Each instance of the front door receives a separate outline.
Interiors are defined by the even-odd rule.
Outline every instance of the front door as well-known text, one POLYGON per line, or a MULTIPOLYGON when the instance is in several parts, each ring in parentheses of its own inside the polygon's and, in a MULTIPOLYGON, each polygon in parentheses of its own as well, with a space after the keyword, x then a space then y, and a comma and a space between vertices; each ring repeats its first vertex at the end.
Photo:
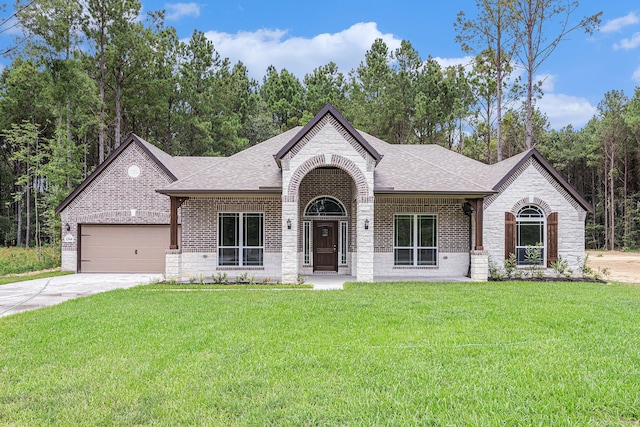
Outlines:
POLYGON ((338 271, 338 252, 337 248, 338 242, 338 232, 337 221, 314 221, 313 247, 314 255, 313 257, 314 271, 338 271))

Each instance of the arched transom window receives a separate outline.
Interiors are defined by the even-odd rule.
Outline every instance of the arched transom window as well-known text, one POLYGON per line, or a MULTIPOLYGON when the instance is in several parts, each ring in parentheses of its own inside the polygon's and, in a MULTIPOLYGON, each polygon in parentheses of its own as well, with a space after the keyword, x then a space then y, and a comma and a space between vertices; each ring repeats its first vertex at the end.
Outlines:
POLYGON ((309 203, 305 210, 304 215, 307 216, 346 216, 346 211, 342 205, 339 201, 333 198, 324 196, 317 198, 309 203))
POLYGON ((537 205, 526 205, 519 210, 516 218, 517 230, 516 247, 517 265, 532 265, 543 264, 545 256, 544 250, 545 246, 545 217, 543 212, 537 205))

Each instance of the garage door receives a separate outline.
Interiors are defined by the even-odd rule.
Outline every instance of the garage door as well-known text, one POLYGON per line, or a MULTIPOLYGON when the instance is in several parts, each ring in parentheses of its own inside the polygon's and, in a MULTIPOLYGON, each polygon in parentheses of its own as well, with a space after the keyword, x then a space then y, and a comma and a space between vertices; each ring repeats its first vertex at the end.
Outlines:
POLYGON ((165 273, 165 252, 169 247, 170 242, 169 225, 81 225, 80 254, 80 272, 123 273, 165 273))

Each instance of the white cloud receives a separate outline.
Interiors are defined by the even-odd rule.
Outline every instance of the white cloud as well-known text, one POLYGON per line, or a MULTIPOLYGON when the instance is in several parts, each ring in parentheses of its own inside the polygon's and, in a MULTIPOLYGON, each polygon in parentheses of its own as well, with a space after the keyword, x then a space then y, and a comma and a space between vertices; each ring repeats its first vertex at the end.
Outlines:
POLYGON ((608 21, 600 28, 600 32, 607 33, 617 32, 621 30, 625 27, 639 23, 640 19, 635 12, 631 12, 623 17, 616 18, 608 21))
POLYGON ((466 56, 462 57, 450 58, 445 58, 435 57, 433 58, 443 69, 450 66, 456 66, 461 65, 468 70, 472 68, 474 61, 474 57, 470 56, 466 56))
POLYGON ((541 89, 543 93, 549 93, 554 92, 557 75, 551 74, 541 74, 535 76, 534 81, 541 83, 541 89))
POLYGON ((614 43, 613 47, 615 51, 621 49, 628 50, 633 49, 640 46, 640 32, 636 32, 638 33, 634 33, 632 37, 623 39, 620 42, 614 43))
POLYGON ((640 66, 637 67, 632 76, 632 80, 636 82, 640 83, 640 66))
POLYGON ((200 6, 195 3, 176 3, 170 4, 168 3, 164 5, 167 12, 166 17, 167 20, 176 20, 181 18, 190 16, 194 17, 198 17, 200 14, 200 6))
POLYGON ((285 68, 301 79, 316 68, 332 61, 337 64, 341 72, 346 73, 355 68, 364 60, 365 52, 370 49, 375 39, 382 38, 387 45, 390 51, 400 47, 401 40, 392 34, 384 34, 379 31, 375 22, 358 23, 345 30, 333 34, 325 33, 310 38, 290 37, 287 31, 278 29, 273 30, 265 29, 249 32, 239 32, 234 34, 212 31, 205 32, 206 37, 213 42, 215 49, 223 57, 228 57, 232 63, 240 61, 247 67, 253 78, 261 79, 269 65, 274 65, 278 70, 285 68))
POLYGON ((560 129, 570 124, 575 128, 582 128, 597 112, 597 108, 584 98, 564 94, 546 93, 541 99, 536 102, 536 107, 546 114, 553 129, 560 129))

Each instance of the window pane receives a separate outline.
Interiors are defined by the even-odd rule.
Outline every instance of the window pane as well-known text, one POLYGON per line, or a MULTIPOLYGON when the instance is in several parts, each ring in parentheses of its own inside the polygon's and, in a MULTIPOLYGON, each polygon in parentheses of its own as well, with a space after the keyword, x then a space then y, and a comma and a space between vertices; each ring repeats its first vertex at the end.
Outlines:
POLYGON ((538 222, 518 222, 519 236, 518 246, 534 246, 538 244, 543 242, 543 236, 542 232, 543 224, 538 222))
POLYGON ((413 265, 413 249, 394 249, 394 265, 413 265))
POLYGON ((422 215, 418 217, 419 225, 419 246, 424 247, 436 247, 436 236, 435 223, 436 225, 435 217, 431 216, 422 216, 422 215))
POLYGON ((347 222, 341 222, 340 224, 340 228, 341 232, 340 236, 341 242, 340 240, 341 254, 341 262, 339 262, 343 265, 347 265, 347 246, 348 248, 347 241, 347 222))
POLYGON ((305 211, 305 216, 345 216, 346 214, 341 204, 336 200, 332 198, 326 197, 322 197, 311 202, 305 211))
POLYGON ((263 266, 263 248, 247 248, 243 250, 243 260, 245 266, 263 266))
POLYGON ((541 247, 536 248, 529 246, 531 247, 520 247, 516 248, 517 265, 535 265, 533 264, 541 265, 543 264, 544 256, 544 249, 541 247), (538 255, 539 253, 537 260, 533 251, 537 249, 538 255))
POLYGON ((230 213, 221 213, 220 216, 220 227, 219 246, 238 246, 239 242, 238 241, 239 232, 238 223, 238 214, 230 213))
POLYGON ((436 265, 436 259, 437 253, 436 249, 418 249, 418 265, 436 265))
POLYGON ((235 266, 239 265, 239 257, 238 259, 239 251, 237 248, 219 248, 219 265, 226 266, 235 266))
POLYGON ((303 231, 304 229, 303 238, 304 261, 304 264, 310 264, 310 222, 306 220, 303 224, 303 231))
POLYGON ((394 246, 399 247, 409 247, 413 246, 413 216, 409 215, 395 215, 395 239, 394 246))
POLYGON ((244 232, 244 246, 263 246, 263 231, 262 233, 263 215, 261 214, 244 214, 244 223, 245 227, 244 232))

